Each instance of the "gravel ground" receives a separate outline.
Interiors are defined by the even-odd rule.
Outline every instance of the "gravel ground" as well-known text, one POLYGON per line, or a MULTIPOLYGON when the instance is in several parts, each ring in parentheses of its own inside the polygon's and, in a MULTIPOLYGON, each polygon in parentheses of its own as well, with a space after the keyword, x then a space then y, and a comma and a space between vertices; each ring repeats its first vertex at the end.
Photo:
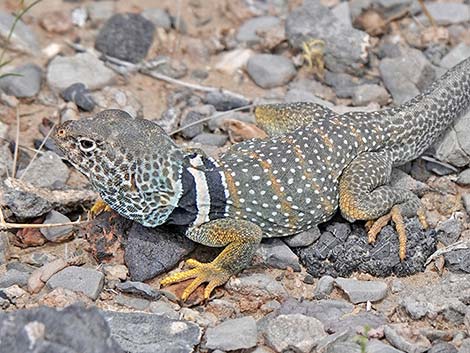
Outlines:
MULTIPOLYGON (((284 239, 263 240, 251 267, 217 290, 209 302, 201 302, 201 288, 184 304, 177 300, 187 282, 160 289, 159 280, 189 255, 208 262, 218 251, 198 245, 164 227, 149 229, 106 211, 89 223, 52 228, 13 228, 0 232, 0 352, 242 352, 415 353, 470 353, 470 114, 466 114, 420 159, 394 171, 393 183, 416 193, 422 199, 430 229, 424 231, 416 219, 407 219, 408 257, 400 263, 397 248, 397 234, 392 226, 384 227, 375 245, 368 244, 363 222, 348 223, 338 215, 317 230, 284 239)), ((470 54, 470 4, 460 0, 425 1, 432 23, 417 1, 407 0, 295 0, 175 1, 129 0, 105 1, 77 0, 44 0, 30 10, 17 25, 3 60, 11 59, 0 72, 21 74, 0 78, 0 204, 6 222, 34 224, 68 223, 83 219, 97 196, 85 178, 64 161, 47 134, 56 123, 88 116, 108 107, 126 110, 130 115, 157 121, 177 141, 216 156, 234 142, 263 135, 249 109, 229 113, 187 128, 182 127, 214 114, 256 103, 311 101, 323 104, 338 112, 375 110, 405 102, 470 54)), ((17 0, 0 1, 0 36, 4 41, 20 7, 17 0)))

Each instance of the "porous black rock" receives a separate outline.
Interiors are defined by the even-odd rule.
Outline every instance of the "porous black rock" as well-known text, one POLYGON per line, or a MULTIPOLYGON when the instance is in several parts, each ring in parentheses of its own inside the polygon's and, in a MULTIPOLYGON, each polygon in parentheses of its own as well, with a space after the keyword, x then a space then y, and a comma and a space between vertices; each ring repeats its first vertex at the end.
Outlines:
POLYGON ((356 271, 380 277, 385 277, 393 274, 397 276, 407 276, 424 270, 426 259, 435 251, 437 239, 435 230, 422 230, 419 221, 415 218, 405 220, 407 239, 406 259, 400 262, 398 236, 393 226, 389 225, 383 228, 374 244, 369 244, 367 235, 362 224, 356 224, 350 225, 346 223, 333 222, 328 225, 317 242, 307 247, 294 249, 300 260, 310 274, 316 277, 327 275, 334 277, 347 277, 356 271))

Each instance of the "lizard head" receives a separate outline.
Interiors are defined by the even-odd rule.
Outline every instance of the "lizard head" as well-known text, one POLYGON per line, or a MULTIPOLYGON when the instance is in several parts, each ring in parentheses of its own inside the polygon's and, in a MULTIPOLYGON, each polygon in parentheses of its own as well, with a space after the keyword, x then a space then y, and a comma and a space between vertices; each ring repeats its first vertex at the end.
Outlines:
POLYGON ((158 125, 148 120, 135 118, 120 110, 105 110, 90 118, 64 122, 56 128, 52 135, 53 139, 70 163, 86 176, 105 202, 120 214, 148 226, 155 226, 163 223, 176 206, 182 191, 181 176, 184 153, 158 125))

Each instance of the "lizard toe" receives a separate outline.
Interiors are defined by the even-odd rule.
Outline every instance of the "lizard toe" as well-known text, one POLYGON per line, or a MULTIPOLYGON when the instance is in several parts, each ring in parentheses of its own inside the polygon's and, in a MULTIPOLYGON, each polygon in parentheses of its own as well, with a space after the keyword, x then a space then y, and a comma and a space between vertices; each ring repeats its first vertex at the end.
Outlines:
POLYGON ((95 218, 98 215, 103 212, 111 211, 112 210, 110 206, 108 206, 101 198, 97 200, 91 208, 88 213, 88 217, 91 219, 95 218))
POLYGON ((194 259, 190 259, 186 263, 193 268, 189 270, 177 273, 164 278, 160 283, 164 286, 193 278, 195 279, 186 287, 181 296, 182 301, 186 301, 189 297, 198 287, 204 283, 208 283, 204 292, 204 299, 208 299, 215 288, 227 282, 231 274, 223 268, 219 267, 212 263, 202 263, 194 259))

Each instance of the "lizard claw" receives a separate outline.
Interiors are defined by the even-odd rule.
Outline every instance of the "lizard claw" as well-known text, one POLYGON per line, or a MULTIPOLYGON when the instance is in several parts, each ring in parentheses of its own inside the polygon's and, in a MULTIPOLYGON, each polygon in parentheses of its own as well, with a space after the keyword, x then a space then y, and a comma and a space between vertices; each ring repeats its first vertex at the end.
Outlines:
POLYGON ((386 214, 377 219, 370 227, 368 231, 368 242, 371 244, 375 243, 377 237, 380 232, 384 226, 388 224, 391 219, 395 223, 395 227, 398 234, 399 240, 399 256, 401 261, 405 260, 406 254, 406 248, 407 238, 406 231, 402 214, 399 206, 394 206, 389 213, 386 214))
POLYGON ((214 288, 227 282, 231 274, 222 268, 217 266, 212 263, 202 263, 194 259, 190 259, 185 262, 191 269, 186 271, 180 272, 166 277, 160 282, 162 286, 164 286, 193 278, 195 279, 186 287, 181 296, 182 301, 186 301, 191 294, 203 283, 208 283, 204 291, 204 299, 208 300, 214 288))
POLYGON ((88 218, 91 219, 95 218, 98 215, 103 212, 111 211, 112 210, 110 206, 108 206, 100 197, 94 204, 91 208, 88 213, 88 218))

